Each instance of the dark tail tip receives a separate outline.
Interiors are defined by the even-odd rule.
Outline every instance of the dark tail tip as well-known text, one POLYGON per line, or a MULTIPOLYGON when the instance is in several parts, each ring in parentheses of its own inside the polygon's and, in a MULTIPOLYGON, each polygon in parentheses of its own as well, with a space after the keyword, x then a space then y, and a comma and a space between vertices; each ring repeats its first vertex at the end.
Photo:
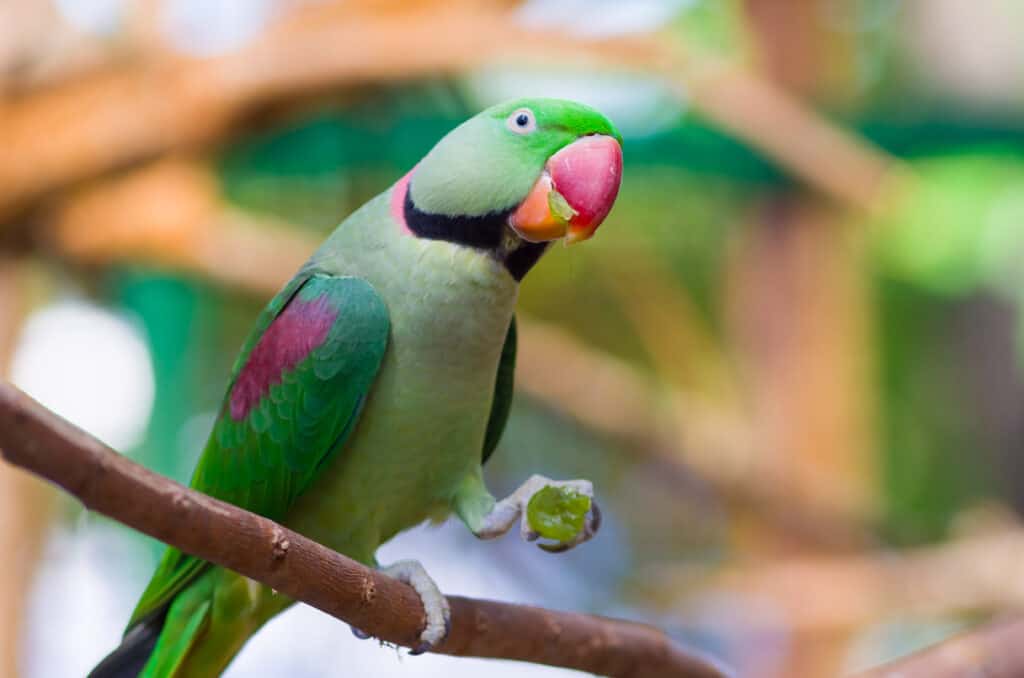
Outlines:
POLYGON ((120 645, 104 659, 88 674, 87 678, 136 678, 140 674, 154 649, 164 624, 165 615, 161 614, 137 624, 125 635, 120 645))

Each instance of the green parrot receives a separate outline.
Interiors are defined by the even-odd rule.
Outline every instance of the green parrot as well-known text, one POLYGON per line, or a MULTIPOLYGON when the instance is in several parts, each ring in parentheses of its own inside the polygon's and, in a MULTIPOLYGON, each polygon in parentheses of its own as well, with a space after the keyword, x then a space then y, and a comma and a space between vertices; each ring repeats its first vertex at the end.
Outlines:
MULTIPOLYGON (((490 107, 451 131, 402 179, 347 218, 263 310, 237 358, 218 417, 191 480, 192 488, 273 519, 372 568, 377 547, 405 529, 455 513, 475 535, 485 540, 505 534, 520 520, 522 537, 535 541, 539 535, 525 515, 530 499, 549 486, 593 498, 592 484, 584 480, 557 482, 535 475, 509 497, 498 502, 485 487, 481 468, 498 444, 510 409, 516 348, 515 302, 520 281, 555 239, 576 242, 589 238, 607 215, 618 193, 622 170, 621 137, 607 118, 590 107, 566 100, 529 98, 490 107)), ((121 645, 93 670, 90 677, 218 676, 260 626, 294 602, 259 583, 169 547, 131 616, 121 645)), ((449 625, 447 602, 416 561, 403 561, 381 570, 412 585, 423 600, 427 621, 417 652, 427 651, 444 639, 449 625)), ((574 537, 540 546, 563 551, 591 538, 600 523, 596 503, 590 509, 574 537)))

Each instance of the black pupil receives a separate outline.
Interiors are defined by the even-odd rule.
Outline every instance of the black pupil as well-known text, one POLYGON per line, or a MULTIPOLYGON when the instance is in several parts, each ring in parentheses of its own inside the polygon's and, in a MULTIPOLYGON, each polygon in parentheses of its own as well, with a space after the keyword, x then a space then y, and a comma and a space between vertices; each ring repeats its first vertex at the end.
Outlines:
POLYGON ((530 119, 526 113, 520 113, 516 118, 516 124, 521 127, 526 127, 530 119))

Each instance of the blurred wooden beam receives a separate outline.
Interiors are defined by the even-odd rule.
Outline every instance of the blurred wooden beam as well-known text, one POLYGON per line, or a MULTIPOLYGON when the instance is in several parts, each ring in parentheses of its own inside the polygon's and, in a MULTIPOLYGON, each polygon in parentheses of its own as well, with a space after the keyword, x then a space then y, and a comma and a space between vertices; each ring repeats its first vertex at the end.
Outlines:
POLYGON ((682 96, 690 98, 694 107, 722 128, 753 147, 798 179, 844 207, 873 212, 885 209, 894 195, 898 195, 913 178, 905 166, 866 140, 833 124, 776 85, 742 67, 731 64, 702 63, 692 65, 687 73, 674 82, 682 96))
POLYGON ((901 551, 880 551, 848 556, 804 556, 771 561, 757 560, 710 573, 705 569, 668 565, 648 568, 636 580, 654 584, 639 590, 656 605, 680 611, 699 607, 706 602, 726 598, 744 601, 750 605, 750 624, 783 625, 810 645, 823 635, 856 630, 885 619, 898 618, 934 619, 976 614, 1024 612, 1024 584, 1018 574, 1024 558, 1024 530, 1004 528, 988 534, 960 538, 944 544, 901 551), (756 610, 767 612, 759 623, 756 610))
MULTIPOLYGON (((0 569, 0 676, 20 676, 20 661, 26 608, 34 572, 47 532, 53 493, 47 485, 31 475, 7 465, 0 465, 0 552, 3 556, 3 565, 0 569)), ((0 255, 0 377, 6 377, 9 373, 18 335, 30 307, 29 265, 26 261, 0 255)))
POLYGON ((216 142, 262 105, 355 86, 463 72, 487 63, 514 60, 518 65, 559 63, 629 69, 665 78, 687 101, 725 129, 759 149, 795 175, 843 203, 862 208, 871 207, 884 195, 893 162, 878 150, 839 129, 774 86, 739 66, 712 61, 690 53, 658 36, 590 40, 551 31, 528 30, 501 5, 426 1, 414 3, 332 3, 299 11, 243 50, 201 61, 162 53, 135 66, 114 69, 23 96, 0 107, 0 220, 57 189, 167 151, 204 146, 216 142))
POLYGON ((804 95, 813 94, 820 86, 822 78, 823 57, 828 51, 821 25, 823 7, 818 0, 791 0, 781 3, 774 0, 745 0, 743 4, 752 29, 750 33, 755 53, 755 60, 759 69, 790 91, 804 95))
MULTIPOLYGON (((0 214, 6 213, 51 190, 170 150, 212 144, 250 111, 266 103, 375 82, 397 81, 460 71, 504 53, 558 56, 561 36, 528 32, 508 21, 507 11, 484 4, 477 8, 461 3, 414 3, 405 8, 345 3, 299 12, 244 49, 209 59, 190 59, 165 53, 132 67, 117 68, 24 97, 0 107, 0 214)), ((588 46, 590 59, 609 60, 596 46, 588 46)), ((652 46, 637 44, 649 54, 652 46)), ((622 54, 628 42, 615 49, 622 54)))
POLYGON ((218 179, 203 165, 178 158, 169 158, 116 179, 81 190, 55 210, 43 238, 65 255, 89 265, 106 265, 117 262, 135 261, 179 271, 195 273, 229 286, 270 298, 296 271, 320 242, 317 238, 280 221, 233 210, 221 202, 218 179))
MULTIPOLYGON (((865 283, 865 228, 854 228, 842 210, 797 186, 758 204, 750 227, 741 235, 729 268, 730 330, 754 417, 754 430, 767 463, 762 481, 776 486, 805 505, 838 505, 840 513, 862 516, 866 525, 876 521, 881 505, 876 469, 873 367, 870 291, 865 283)), ((763 81, 791 94, 780 102, 826 101, 829 85, 843 93, 857 91, 856 80, 834 81, 835 66, 849 59, 848 35, 836 34, 826 21, 826 13, 842 11, 821 0, 742 0, 750 24, 755 63, 763 81)), ((777 137, 806 151, 792 154, 816 167, 824 182, 852 203, 879 208, 893 176, 891 169, 878 167, 868 156, 830 138, 835 130, 811 121, 798 128, 784 128, 800 117, 800 105, 792 114, 766 124, 783 124, 777 137), (821 150, 834 148, 840 155, 835 165, 819 162, 821 150)), ((820 629, 812 642, 793 642, 788 652, 784 674, 798 678, 834 675, 846 657, 851 628, 820 629)), ((754 513, 734 522, 738 540, 758 560, 806 554, 808 545, 780 540, 775 532, 764 530, 762 518, 754 513)))
POLYGON ((736 243, 728 267, 729 331, 753 416, 763 464, 761 480, 801 504, 816 506, 833 505, 840 514, 860 516, 865 524, 873 523, 880 511, 875 455, 872 373, 870 295, 864 279, 865 253, 864 230, 846 227, 843 216, 828 205, 800 193, 777 196, 757 206, 753 224, 736 243))

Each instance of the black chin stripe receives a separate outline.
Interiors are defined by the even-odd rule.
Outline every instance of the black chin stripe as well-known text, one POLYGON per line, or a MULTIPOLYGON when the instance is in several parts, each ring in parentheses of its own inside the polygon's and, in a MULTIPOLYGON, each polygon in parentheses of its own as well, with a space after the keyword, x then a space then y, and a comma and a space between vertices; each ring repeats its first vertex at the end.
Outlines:
POLYGON ((490 213, 482 216, 452 216, 428 213, 419 210, 413 202, 410 188, 406 192, 404 203, 404 215, 407 227, 417 236, 430 239, 441 240, 479 249, 497 250, 501 243, 507 217, 511 211, 490 213))
POLYGON ((514 250, 506 254, 503 262, 506 268, 516 281, 521 281, 526 274, 536 263, 544 253, 550 243, 545 242, 535 243, 525 242, 514 250))
POLYGON ((526 274, 537 262, 547 249, 549 242, 535 243, 518 241, 518 246, 513 245, 513 249, 507 249, 508 244, 503 242, 508 217, 512 210, 479 216, 451 216, 427 213, 418 209, 412 200, 411 190, 407 189, 404 201, 404 215, 407 227, 418 237, 445 241, 460 245, 488 251, 496 259, 501 262, 516 281, 521 281, 526 274))

